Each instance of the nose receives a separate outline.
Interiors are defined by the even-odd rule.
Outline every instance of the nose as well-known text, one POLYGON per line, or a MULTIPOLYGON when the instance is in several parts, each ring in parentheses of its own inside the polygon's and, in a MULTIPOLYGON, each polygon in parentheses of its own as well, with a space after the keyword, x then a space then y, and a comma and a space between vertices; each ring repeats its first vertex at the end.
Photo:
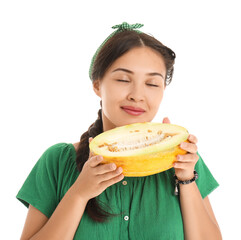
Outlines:
POLYGON ((139 86, 136 85, 132 86, 132 87, 128 95, 128 100, 134 101, 136 102, 143 101, 144 99, 144 88, 143 90, 142 86, 139 86))

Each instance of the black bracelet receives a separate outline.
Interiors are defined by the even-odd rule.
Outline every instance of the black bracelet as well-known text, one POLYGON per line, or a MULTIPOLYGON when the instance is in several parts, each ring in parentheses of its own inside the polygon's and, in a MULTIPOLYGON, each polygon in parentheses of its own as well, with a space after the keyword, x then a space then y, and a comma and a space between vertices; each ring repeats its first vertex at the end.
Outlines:
POLYGON ((183 181, 179 180, 178 179, 176 175, 174 175, 175 181, 175 187, 174 194, 177 195, 179 194, 178 188, 179 186, 179 184, 185 184, 183 185, 191 183, 197 179, 198 179, 198 174, 194 169, 194 177, 192 179, 183 181))

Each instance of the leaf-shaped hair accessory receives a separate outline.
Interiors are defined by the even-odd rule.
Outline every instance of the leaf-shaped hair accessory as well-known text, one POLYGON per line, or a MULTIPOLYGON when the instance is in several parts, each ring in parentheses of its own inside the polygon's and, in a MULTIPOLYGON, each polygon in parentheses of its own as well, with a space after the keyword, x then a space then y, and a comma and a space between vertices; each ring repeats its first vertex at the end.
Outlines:
POLYGON ((89 76, 91 80, 91 78, 93 65, 96 57, 103 46, 107 41, 108 40, 115 34, 119 32, 121 32, 125 30, 131 30, 135 31, 139 33, 143 33, 140 31, 134 29, 138 29, 145 25, 143 24, 138 23, 134 24, 128 24, 127 22, 123 22, 122 24, 112 26, 113 29, 117 29, 107 37, 104 41, 99 47, 96 51, 93 57, 92 56, 91 64, 89 70, 89 76))

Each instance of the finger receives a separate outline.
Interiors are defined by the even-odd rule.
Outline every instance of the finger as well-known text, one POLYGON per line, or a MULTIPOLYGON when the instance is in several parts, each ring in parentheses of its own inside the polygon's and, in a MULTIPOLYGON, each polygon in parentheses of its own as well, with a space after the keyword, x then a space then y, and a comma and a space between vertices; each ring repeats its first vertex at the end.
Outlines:
POLYGON ((188 169, 193 167, 194 165, 195 164, 188 162, 190 163, 184 162, 175 162, 173 165, 174 168, 177 169, 188 169))
POLYGON ((197 162, 199 157, 198 156, 195 152, 195 154, 191 153, 189 154, 181 155, 177 155, 177 161, 180 162, 187 162, 185 163, 191 162, 195 163, 197 162))
POLYGON ((189 141, 195 144, 198 142, 198 141, 197 137, 191 134, 190 134, 188 138, 189 141))
POLYGON ((99 182, 102 182, 107 181, 119 175, 123 172, 123 169, 120 167, 119 166, 116 170, 109 172, 106 173, 101 175, 98 175, 99 179, 99 182))
POLYGON ((101 182, 100 184, 105 188, 106 188, 116 183, 121 181, 122 179, 123 181, 124 175, 122 174, 118 174, 118 175, 106 181, 101 182))
POLYGON ((94 156, 90 158, 89 158, 88 162, 90 167, 95 167, 99 164, 100 164, 103 159, 103 157, 99 155, 95 155, 97 156, 94 156))
POLYGON ((89 159, 95 156, 93 152, 91 150, 89 153, 89 159))
POLYGON ((193 143, 183 142, 180 144, 180 148, 183 148, 181 149, 188 151, 186 152, 195 153, 197 152, 197 145, 193 143))
POLYGON ((95 174, 98 175, 104 174, 109 172, 112 171, 116 170, 117 167, 115 163, 110 163, 108 164, 103 164, 96 167, 95 174))
POLYGON ((170 123, 170 121, 168 117, 166 117, 164 118, 162 123, 170 123))
MULTIPOLYGON (((91 150, 89 153, 89 158, 93 157, 94 155, 94 154, 91 150)), ((89 139, 89 144, 93 139, 91 136, 89 139)))

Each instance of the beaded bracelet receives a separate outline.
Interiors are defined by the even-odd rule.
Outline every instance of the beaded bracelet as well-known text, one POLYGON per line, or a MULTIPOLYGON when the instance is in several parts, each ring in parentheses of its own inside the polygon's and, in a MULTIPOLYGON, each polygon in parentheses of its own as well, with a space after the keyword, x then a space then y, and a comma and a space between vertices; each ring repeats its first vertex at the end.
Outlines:
POLYGON ((179 184, 185 184, 183 185, 191 183, 197 179, 198 179, 198 174, 194 169, 194 177, 192 179, 183 181, 179 180, 178 179, 176 175, 174 175, 175 181, 175 188, 174 193, 175 195, 179 195, 179 191, 178 190, 179 184))

